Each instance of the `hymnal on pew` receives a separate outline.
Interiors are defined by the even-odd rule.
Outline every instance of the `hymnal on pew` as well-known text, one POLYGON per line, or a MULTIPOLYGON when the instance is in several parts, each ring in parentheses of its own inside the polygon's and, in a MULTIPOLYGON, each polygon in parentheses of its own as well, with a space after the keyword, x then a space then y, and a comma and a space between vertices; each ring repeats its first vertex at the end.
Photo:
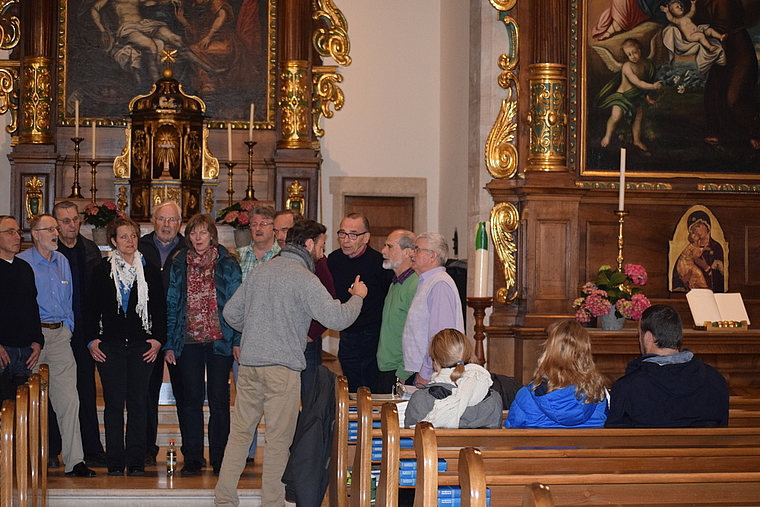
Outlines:
POLYGON ((750 321, 740 293, 714 293, 708 289, 693 289, 686 295, 696 328, 707 328, 712 331, 719 330, 747 330, 750 321))

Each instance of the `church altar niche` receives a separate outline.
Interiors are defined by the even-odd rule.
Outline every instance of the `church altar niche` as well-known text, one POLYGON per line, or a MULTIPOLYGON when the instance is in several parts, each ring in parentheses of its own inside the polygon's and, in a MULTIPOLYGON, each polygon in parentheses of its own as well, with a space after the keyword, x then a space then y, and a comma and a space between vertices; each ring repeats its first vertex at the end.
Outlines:
POLYGON ((115 192, 118 207, 129 214, 135 221, 150 221, 154 207, 167 200, 173 200, 180 205, 183 218, 187 219, 196 213, 212 212, 214 191, 218 183, 219 161, 209 153, 207 146, 209 131, 208 125, 204 123, 206 106, 200 98, 185 94, 180 83, 172 78, 171 69, 165 69, 163 78, 156 82, 149 94, 135 97, 130 102, 128 124, 125 130, 126 144, 120 156, 116 157, 113 168, 115 192))

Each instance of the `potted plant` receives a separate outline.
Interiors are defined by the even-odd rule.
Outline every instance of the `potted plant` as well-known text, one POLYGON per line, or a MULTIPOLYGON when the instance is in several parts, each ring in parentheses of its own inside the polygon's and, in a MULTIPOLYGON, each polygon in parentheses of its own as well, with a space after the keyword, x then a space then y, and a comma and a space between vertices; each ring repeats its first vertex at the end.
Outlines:
POLYGON ((218 212, 216 222, 229 225, 233 227, 236 246, 240 247, 248 245, 251 240, 249 230, 249 212, 255 205, 257 201, 239 201, 223 209, 218 212))
POLYGON ((589 322, 592 317, 599 317, 603 328, 608 330, 622 329, 625 319, 634 320, 639 320, 644 310, 650 306, 650 302, 640 287, 647 283, 648 277, 645 269, 641 265, 626 264, 621 272, 606 265, 601 266, 594 281, 586 283, 581 289, 581 297, 575 300, 573 305, 576 310, 576 320, 583 323, 589 322))
POLYGON ((93 226, 93 241, 99 245, 108 245, 105 229, 106 225, 112 220, 122 214, 117 208, 116 204, 112 201, 104 201, 101 205, 94 202, 88 203, 82 212, 84 222, 93 226))

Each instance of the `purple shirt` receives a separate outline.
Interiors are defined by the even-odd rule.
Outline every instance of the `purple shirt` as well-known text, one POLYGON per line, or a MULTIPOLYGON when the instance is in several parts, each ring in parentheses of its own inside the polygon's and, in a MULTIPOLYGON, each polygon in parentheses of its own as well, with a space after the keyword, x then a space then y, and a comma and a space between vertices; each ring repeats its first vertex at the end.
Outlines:
MULTIPOLYGON (((436 333, 444 329, 451 328, 457 329, 457 312, 461 312, 460 303, 456 294, 452 292, 449 286, 444 281, 439 281, 431 288, 427 298, 427 304, 429 312, 428 336, 432 338, 436 333)), ((420 376, 425 379, 430 379, 434 371, 431 357, 426 353, 422 367, 419 372, 420 376)), ((420 275, 418 286, 435 273, 445 272, 445 267, 441 266, 430 270, 420 275)))

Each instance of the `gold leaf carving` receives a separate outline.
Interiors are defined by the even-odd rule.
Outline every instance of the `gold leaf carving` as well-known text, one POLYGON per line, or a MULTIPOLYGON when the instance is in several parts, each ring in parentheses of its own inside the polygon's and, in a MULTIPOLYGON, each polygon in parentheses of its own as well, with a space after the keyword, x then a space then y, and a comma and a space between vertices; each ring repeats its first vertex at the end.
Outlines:
POLYGON ((205 195, 204 200, 204 209, 207 214, 211 214, 214 204, 214 193, 212 188, 206 187, 204 191, 205 195))
POLYGON ((347 21, 343 14, 336 6, 332 0, 316 0, 316 8, 312 19, 324 21, 326 28, 320 28, 316 30, 313 39, 314 45, 319 54, 324 57, 330 56, 340 65, 345 67, 351 64, 350 49, 350 40, 348 36, 348 26, 347 21))
POLYGON ((337 71, 337 67, 333 66, 313 67, 314 100, 313 130, 316 136, 320 137, 324 136, 324 129, 320 128, 321 118, 333 118, 334 111, 330 109, 330 104, 334 105, 335 110, 341 110, 344 104, 344 93, 337 84, 343 82, 343 77, 337 71))
POLYGON ((518 0, 489 0, 491 4, 496 10, 501 11, 507 11, 513 9, 516 4, 518 0))
POLYGON ((19 79, 18 62, 0 62, 0 114, 5 114, 9 111, 11 116, 5 131, 10 134, 14 134, 17 130, 18 126, 18 115, 19 79))
POLYGON ((512 143, 518 126, 514 120, 517 109, 517 100, 503 99, 500 112, 487 138, 485 150, 485 163, 490 175, 494 178, 513 178, 517 171, 518 155, 516 147, 512 143))
POLYGON ((0 0, 0 49, 5 50, 10 50, 16 47, 20 40, 21 31, 20 28, 20 21, 17 15, 17 7, 19 4, 19 0, 0 0))
POLYGON ((131 155, 130 150, 131 142, 130 144, 131 132, 131 124, 128 124, 124 131, 125 137, 126 138, 124 147, 121 154, 115 158, 113 166, 114 178, 125 179, 130 178, 130 165, 129 161, 131 155))
POLYGON ((492 236, 496 251, 504 271, 505 287, 498 289, 496 297, 501 304, 511 304, 517 297, 517 245, 513 234, 519 226, 519 213, 516 207, 510 203, 498 203, 492 208, 490 219, 492 236))

